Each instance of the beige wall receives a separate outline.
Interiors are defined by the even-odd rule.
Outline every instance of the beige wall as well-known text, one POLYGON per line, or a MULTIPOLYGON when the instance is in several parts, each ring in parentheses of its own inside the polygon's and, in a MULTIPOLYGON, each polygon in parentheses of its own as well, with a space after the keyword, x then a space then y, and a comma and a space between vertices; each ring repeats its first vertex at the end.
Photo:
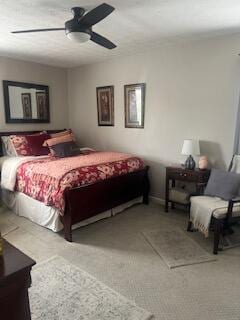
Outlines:
POLYGON ((184 138, 193 138, 201 140, 202 154, 208 155, 213 163, 218 166, 223 166, 229 163, 232 154, 235 120, 239 95, 240 73, 240 58, 238 54, 240 50, 240 35, 235 35, 168 46, 146 53, 117 59, 110 61, 68 70, 69 124, 77 134, 82 144, 105 150, 109 149, 132 153, 143 157, 151 167, 151 173, 152 195, 163 198, 164 194, 164 165, 181 161, 181 149, 184 138), (124 98, 123 85, 138 82, 146 82, 146 96, 145 129, 130 129, 124 128, 124 98), (114 85, 115 95, 115 127, 97 127, 96 86, 114 85))
POLYGON ((239 95, 240 66, 238 53, 240 52, 240 35, 233 35, 163 47, 146 53, 120 58, 107 62, 71 69, 67 73, 65 69, 47 66, 0 57, 0 80, 14 80, 49 85, 50 91, 51 124, 32 124, 18 125, 5 123, 3 94, 0 89, 0 131, 9 130, 30 130, 35 129, 72 127, 76 133, 82 145, 92 146, 103 151, 108 149, 132 153, 143 157, 151 167, 151 174, 152 194, 162 198, 164 194, 164 165, 181 161, 181 148, 184 138, 195 138, 201 140, 202 154, 207 154, 216 166, 225 166, 231 158, 236 114, 239 95), (123 85, 137 82, 146 82, 146 96, 145 129, 130 129, 124 128, 124 96, 123 85), (115 95, 115 127, 97 127, 96 86, 114 85, 115 95), (70 106, 67 110, 67 101, 70 106))
POLYGON ((0 90, 0 131, 30 130, 47 129, 49 128, 56 129, 64 128, 68 126, 67 90, 67 72, 65 69, 52 67, 39 64, 0 57, 0 81, 4 80, 8 80, 26 82, 34 83, 38 84, 49 85, 50 109, 51 122, 48 124, 6 124, 5 121, 3 90, 0 90))

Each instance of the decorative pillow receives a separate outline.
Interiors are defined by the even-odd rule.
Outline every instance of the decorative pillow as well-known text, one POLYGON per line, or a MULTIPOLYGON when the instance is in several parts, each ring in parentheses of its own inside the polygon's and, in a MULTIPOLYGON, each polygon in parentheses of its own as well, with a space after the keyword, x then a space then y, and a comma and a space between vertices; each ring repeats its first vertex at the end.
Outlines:
MULTIPOLYGON (((53 147, 60 144, 76 142, 75 141, 75 139, 73 135, 71 134, 67 134, 69 135, 66 135, 49 139, 44 142, 45 143, 43 144, 48 146, 50 150, 52 155, 57 156, 54 149, 58 149, 53 147)), ((67 148, 66 146, 65 148, 67 148)), ((71 148, 70 146, 69 148, 71 148)))
POLYGON ((47 155, 49 154, 49 150, 47 146, 43 146, 43 143, 50 138, 50 135, 46 133, 43 133, 39 135, 31 135, 25 136, 26 142, 27 140, 28 148, 32 151, 30 151, 33 156, 47 155))
MULTIPOLYGON (((9 138, 10 139, 12 144, 15 151, 15 156, 31 156, 33 155, 30 147, 28 144, 26 137, 28 135, 10 135, 9 138)), ((39 136, 47 133, 44 131, 31 135, 32 136, 39 136)))
POLYGON ((47 139, 49 140, 45 140, 44 145, 48 145, 46 146, 51 147, 53 145, 64 142, 75 141, 75 139, 73 135, 72 134, 68 134, 63 136, 47 139))
POLYGON ((31 149, 29 147, 25 136, 17 135, 12 135, 11 134, 10 139, 14 147, 15 151, 18 156, 31 156, 31 149))
MULTIPOLYGON (((69 134, 73 136, 74 140, 75 139, 71 129, 67 129, 67 130, 52 134, 50 134, 51 139, 52 138, 56 138, 64 136, 69 135, 69 134)), ((47 144, 48 143, 44 142, 43 146, 47 146, 47 144)))
POLYGON ((59 132, 51 134, 50 133, 51 138, 53 138, 63 136, 69 134, 73 133, 72 132, 72 130, 70 129, 69 129, 59 132))
POLYGON ((2 143, 2 145, 3 155, 10 156, 10 157, 17 156, 17 154, 13 144, 10 138, 10 136, 3 136, 1 137, 2 143))
POLYGON ((240 186, 240 174, 237 174, 232 172, 228 172, 217 169, 213 169, 212 168, 210 177, 206 188, 204 194, 208 196, 214 196, 222 198, 222 199, 227 201, 232 199, 235 197, 239 194, 240 186))
POLYGON ((76 156, 81 154, 81 152, 77 145, 74 141, 68 141, 70 142, 65 142, 56 144, 51 146, 51 152, 53 152, 55 157, 61 157, 59 158, 67 157, 76 156))

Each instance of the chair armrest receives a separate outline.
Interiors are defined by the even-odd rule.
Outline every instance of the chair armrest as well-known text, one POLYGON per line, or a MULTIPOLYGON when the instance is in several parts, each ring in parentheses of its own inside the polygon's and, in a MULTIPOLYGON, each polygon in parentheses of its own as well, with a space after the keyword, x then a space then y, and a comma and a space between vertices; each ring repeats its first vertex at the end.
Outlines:
POLYGON ((239 203, 240 203, 240 197, 236 197, 228 201, 228 206, 227 215, 226 219, 227 217, 227 222, 229 222, 229 221, 232 217, 232 212, 234 204, 239 203))
POLYGON ((228 202, 231 202, 235 204, 236 203, 240 203, 240 197, 236 197, 232 199, 228 202))

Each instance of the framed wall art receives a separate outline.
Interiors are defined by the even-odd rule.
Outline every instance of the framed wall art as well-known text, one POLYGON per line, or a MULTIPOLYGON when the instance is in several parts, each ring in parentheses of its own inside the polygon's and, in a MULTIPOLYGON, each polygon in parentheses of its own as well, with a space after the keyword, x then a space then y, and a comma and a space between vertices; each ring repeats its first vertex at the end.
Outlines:
POLYGON ((36 99, 37 111, 37 115, 38 119, 47 119, 48 117, 48 106, 46 97, 46 93, 43 91, 40 91, 36 92, 36 99))
POLYGON ((32 111, 31 98, 31 94, 29 93, 21 93, 22 106, 22 110, 23 118, 26 119, 31 119, 32 117, 32 111))
POLYGON ((101 126, 114 126, 114 86, 106 86, 104 87, 98 87, 96 88, 97 98, 98 121, 98 125, 101 126))
POLYGON ((128 128, 144 128, 144 123, 145 101, 145 94, 146 84, 144 83, 139 83, 137 84, 133 84, 125 85, 124 88, 125 111, 125 127, 128 128))

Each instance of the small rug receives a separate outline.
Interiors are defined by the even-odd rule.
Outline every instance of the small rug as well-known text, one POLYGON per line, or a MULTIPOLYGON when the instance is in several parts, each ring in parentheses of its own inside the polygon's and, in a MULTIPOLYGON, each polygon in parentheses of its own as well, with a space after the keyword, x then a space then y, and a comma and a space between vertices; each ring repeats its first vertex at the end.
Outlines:
POLYGON ((152 315, 147 311, 139 307, 134 303, 108 287, 84 271, 72 265, 62 257, 56 256, 49 260, 34 267, 32 271, 32 286, 29 291, 30 295, 30 300, 32 315, 32 320, 115 320, 147 320, 152 319, 152 315))
POLYGON ((215 261, 216 259, 214 256, 209 254, 202 248, 193 240, 186 235, 180 228, 176 228, 172 229, 157 230, 148 231, 144 231, 143 234, 145 238, 157 253, 164 261, 170 269, 183 266, 202 263, 204 262, 215 261))

